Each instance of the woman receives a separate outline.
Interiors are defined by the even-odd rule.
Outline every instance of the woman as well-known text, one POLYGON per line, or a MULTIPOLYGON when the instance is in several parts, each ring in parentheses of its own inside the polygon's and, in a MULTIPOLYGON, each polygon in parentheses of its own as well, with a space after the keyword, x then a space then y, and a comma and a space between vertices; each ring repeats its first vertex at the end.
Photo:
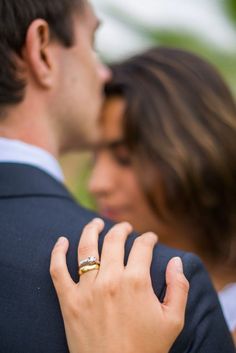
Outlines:
POLYGON ((113 227, 106 236, 104 241, 100 264, 97 260, 99 256, 98 251, 98 237, 104 226, 104 222, 100 219, 95 219, 86 226, 81 236, 78 250, 80 279, 80 283, 74 283, 68 271, 66 263, 66 253, 68 249, 68 239, 60 237, 52 252, 50 271, 59 300, 63 316, 70 353, 114 353, 118 352, 129 353, 167 353, 184 325, 184 313, 186 305, 188 290, 188 283, 183 273, 181 258, 173 258, 167 266, 166 275, 167 289, 163 304, 159 302, 152 288, 150 270, 153 249, 157 241, 157 236, 152 233, 146 233, 136 239, 131 250, 127 264, 124 267, 124 250, 125 242, 132 229, 131 225, 124 222, 113 227), (87 254, 92 254, 95 258, 88 260, 87 254))
POLYGON ((160 241, 168 245, 197 253, 205 262, 219 295, 230 330, 236 337, 236 234, 236 104, 228 88, 215 69, 203 60, 192 54, 181 50, 166 48, 156 48, 112 66, 113 78, 106 88, 106 102, 102 113, 104 144, 98 147, 95 152, 96 158, 90 182, 90 191, 95 195, 100 213, 116 221, 130 221, 138 231, 145 232, 151 230, 158 234, 160 241))

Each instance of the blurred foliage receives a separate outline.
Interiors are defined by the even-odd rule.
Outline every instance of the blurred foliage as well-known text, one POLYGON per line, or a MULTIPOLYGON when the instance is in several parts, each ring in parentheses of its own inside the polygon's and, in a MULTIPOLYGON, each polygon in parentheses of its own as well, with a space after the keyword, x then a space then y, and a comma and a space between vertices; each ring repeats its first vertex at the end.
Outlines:
POLYGON ((183 49, 189 50, 203 57, 212 63, 217 67, 233 89, 236 94, 236 48, 234 53, 230 54, 223 51, 218 50, 207 43, 195 36, 191 34, 185 32, 159 31, 157 32, 149 32, 148 37, 152 39, 153 43, 157 43, 160 45, 165 45, 182 48, 183 49))
POLYGON ((228 82, 236 94, 236 0, 217 0, 220 7, 227 17, 229 21, 232 20, 235 25, 235 47, 230 51, 226 51, 215 46, 211 43, 203 38, 181 28, 172 29, 162 28, 154 28, 140 22, 130 15, 122 10, 116 5, 110 5, 105 7, 104 10, 109 16, 111 16, 136 33, 140 35, 144 42, 150 43, 150 46, 159 45, 177 47, 191 51, 203 57, 216 66, 228 82))
POLYGON ((236 0, 223 0, 222 3, 222 4, 227 12, 227 13, 229 17, 233 22, 236 26, 236 0))
POLYGON ((91 161, 91 156, 87 156, 81 164, 80 167, 80 172, 79 176, 77 180, 76 186, 74 194, 77 199, 83 206, 96 211, 96 207, 95 202, 88 190, 88 181, 90 176, 92 164, 91 161))
POLYGON ((95 204, 93 199, 88 191, 88 182, 92 164, 92 155, 88 152, 80 152, 75 153, 70 153, 64 156, 60 159, 60 163, 63 169, 65 177, 65 181, 68 188, 75 197, 83 206, 91 209, 95 209, 95 204))

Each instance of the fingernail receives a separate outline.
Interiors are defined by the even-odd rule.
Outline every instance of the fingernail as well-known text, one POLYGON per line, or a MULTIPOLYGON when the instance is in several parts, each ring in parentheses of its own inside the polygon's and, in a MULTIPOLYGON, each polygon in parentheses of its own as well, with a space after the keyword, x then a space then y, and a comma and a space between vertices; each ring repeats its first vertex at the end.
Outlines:
POLYGON ((158 242, 159 238, 157 234, 153 232, 151 232, 153 235, 153 237, 156 243, 158 242))
POLYGON ((93 222, 101 224, 101 221, 103 224, 103 220, 100 218, 95 218, 91 221, 93 222))
POLYGON ((130 233, 133 229, 133 227, 129 222, 126 221, 119 223, 128 228, 129 231, 130 229, 130 233))
POLYGON ((156 243, 158 242, 158 237, 156 233, 152 232, 149 232, 147 233, 150 238, 156 243))
POLYGON ((176 257, 174 258, 175 266, 176 269, 178 271, 176 272, 183 273, 183 266, 182 261, 180 257, 176 257))
POLYGON ((61 244, 65 243, 66 239, 65 237, 59 237, 56 244, 59 245, 63 245, 61 244))

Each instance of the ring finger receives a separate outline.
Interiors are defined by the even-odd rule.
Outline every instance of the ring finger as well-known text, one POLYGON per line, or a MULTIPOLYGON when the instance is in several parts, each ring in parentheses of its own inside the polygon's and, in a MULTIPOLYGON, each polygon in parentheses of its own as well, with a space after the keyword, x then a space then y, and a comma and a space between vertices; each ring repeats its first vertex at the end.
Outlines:
POLYGON ((100 233, 104 227, 104 223, 102 219, 96 218, 89 223, 84 227, 79 243, 78 250, 78 264, 80 265, 81 261, 83 262, 83 266, 81 266, 81 270, 87 271, 80 275, 80 283, 87 282, 87 283, 92 281, 96 278, 98 267, 96 264, 92 266, 86 263, 88 259, 92 257, 99 261, 98 244, 98 238, 100 233))

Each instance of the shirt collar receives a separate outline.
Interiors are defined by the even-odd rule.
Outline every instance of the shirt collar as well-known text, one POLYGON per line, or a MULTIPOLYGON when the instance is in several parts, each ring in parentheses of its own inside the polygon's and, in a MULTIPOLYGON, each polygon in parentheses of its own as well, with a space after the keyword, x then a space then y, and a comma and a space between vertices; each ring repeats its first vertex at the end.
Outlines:
POLYGON ((64 182, 64 176, 62 170, 58 161, 51 154, 44 150, 40 148, 33 145, 28 144, 18 140, 14 140, 0 137, 0 162, 10 162, 14 163, 27 164, 38 168, 44 171, 53 177, 60 182, 64 182))

